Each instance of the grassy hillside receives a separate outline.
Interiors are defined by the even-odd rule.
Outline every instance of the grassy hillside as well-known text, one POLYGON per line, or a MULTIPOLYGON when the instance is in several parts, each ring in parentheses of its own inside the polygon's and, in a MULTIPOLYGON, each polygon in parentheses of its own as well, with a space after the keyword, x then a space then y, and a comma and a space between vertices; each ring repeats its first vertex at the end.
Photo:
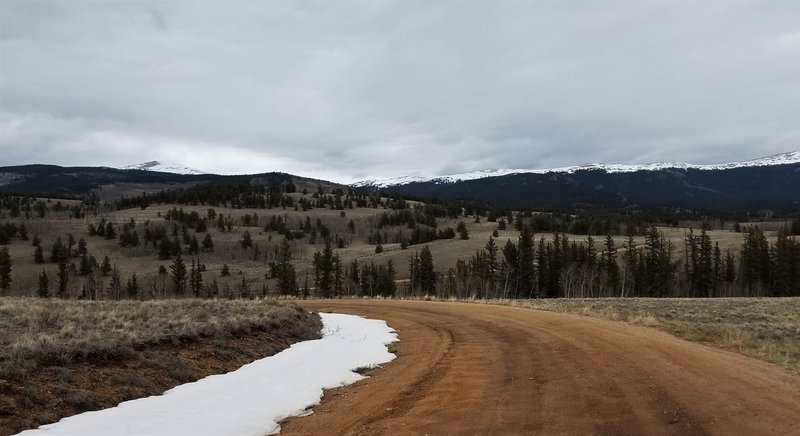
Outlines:
MULTIPOLYGON (((67 209, 81 205, 78 200, 43 200, 48 210, 45 217, 10 218, 7 211, 0 211, 0 223, 25 224, 29 239, 12 238, 7 246, 13 263, 10 287, 3 292, 7 295, 35 296, 42 271, 48 276, 51 296, 57 292, 58 264, 49 260, 52 247, 59 238, 66 244, 70 236, 78 243, 83 238, 88 253, 99 263, 107 256, 112 266, 116 267, 123 286, 129 277, 136 274, 140 290, 137 298, 164 298, 171 286, 169 274, 158 273, 160 268, 169 272, 172 260, 158 258, 158 246, 142 242, 137 246, 122 247, 119 239, 88 235, 88 225, 99 226, 100 222, 112 223, 118 234, 124 224, 133 222, 141 238, 147 229, 164 228, 168 237, 181 239, 180 223, 165 218, 170 211, 179 208, 187 214, 194 212, 205 219, 210 209, 232 223, 230 230, 221 231, 209 218, 206 232, 199 232, 189 229, 187 233, 202 241, 206 234, 213 240, 214 250, 188 254, 183 244, 185 263, 196 261, 204 265, 203 280, 205 287, 215 286, 219 297, 240 296, 245 287, 249 296, 280 294, 276 279, 268 277, 270 263, 275 261, 285 233, 269 228, 269 221, 279 217, 287 229, 297 229, 308 223, 324 226, 331 236, 342 240, 341 247, 332 247, 345 266, 352 262, 384 264, 390 260, 394 263, 396 279, 402 281, 409 277, 409 258, 424 246, 428 246, 433 255, 435 269, 444 274, 460 259, 465 260, 484 247, 490 237, 496 232, 495 241, 500 248, 509 240, 516 243, 520 233, 511 226, 498 231, 498 223, 472 217, 436 218, 437 229, 455 228, 463 221, 469 233, 469 239, 441 239, 404 248, 398 240, 408 240, 412 230, 404 225, 378 227, 380 215, 394 212, 385 205, 338 210, 328 207, 305 210, 290 207, 261 209, 200 205, 153 204, 146 207, 117 210, 99 209, 77 218, 67 209), (33 235, 39 237, 45 261, 42 265, 34 261, 33 235), (246 231, 253 240, 253 248, 242 248, 241 241, 246 231), (382 253, 376 253, 375 235, 381 238, 382 253), (224 277, 221 272, 226 264, 231 274, 224 277)), ((309 288, 314 286, 313 254, 323 248, 323 238, 306 236, 289 241, 299 286, 303 287, 308 278, 309 288)), ((79 297, 90 286, 106 289, 101 298, 114 298, 109 289, 113 276, 111 272, 101 273, 97 265, 89 276, 78 273, 81 257, 75 256, 67 261, 77 269, 69 274, 68 296, 79 297)), ((728 230, 710 230, 708 234, 724 253, 728 250, 737 251, 742 244, 743 234, 728 230)), ((661 232, 675 245, 675 260, 684 259, 684 240, 688 231, 687 227, 660 227, 661 232)), ((297 201, 314 201, 315 194, 297 192, 290 195, 297 201)), ((619 254, 624 253, 626 237, 618 235, 613 238, 619 254)), ((587 243, 587 235, 564 234, 569 241, 587 243)), ((535 240, 552 238, 550 233, 536 233, 535 240)), ((634 236, 634 242, 640 246, 644 244, 644 236, 634 236)), ((768 240, 774 242, 776 231, 767 231, 768 240)), ((599 235, 594 242, 599 246, 603 241, 599 235)), ((702 222, 684 224, 699 227, 702 222)))

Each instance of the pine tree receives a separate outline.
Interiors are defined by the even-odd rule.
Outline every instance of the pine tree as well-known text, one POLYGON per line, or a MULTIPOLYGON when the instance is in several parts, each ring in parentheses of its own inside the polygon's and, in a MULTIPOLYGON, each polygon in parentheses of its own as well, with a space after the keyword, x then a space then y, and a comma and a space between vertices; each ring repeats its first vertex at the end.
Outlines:
POLYGON ((58 264, 58 291, 57 296, 60 298, 67 298, 68 294, 69 273, 69 269, 65 261, 63 261, 58 264))
POLYGON ((719 247, 719 242, 716 242, 714 247, 713 264, 713 272, 714 288, 717 289, 719 283, 723 281, 724 277, 723 270, 723 266, 720 245, 719 247))
POLYGON ((2 247, 0 250, 0 289, 4 290, 10 287, 12 281, 11 276, 12 267, 12 263, 8 248, 9 247, 2 247))
POLYGON ((170 268, 172 277, 173 285, 174 283, 173 289, 174 293, 178 295, 183 294, 186 288, 187 272, 186 266, 180 254, 177 254, 173 260, 173 262, 170 268))
POLYGON ((172 255, 174 250, 173 249, 173 245, 169 238, 165 236, 161 240, 159 244, 159 249, 158 260, 165 260, 169 259, 172 255))
POLYGON ((727 251, 725 256, 724 279, 727 283, 732 283, 736 281, 736 268, 734 255, 729 251, 727 251))
POLYGON ((116 239, 117 235, 114 227, 112 223, 108 222, 106 226, 104 234, 105 234, 105 238, 110 240, 112 239, 116 239))
POLYGON ((109 286, 112 293, 115 299, 117 300, 121 299, 122 295, 122 283, 120 275, 118 268, 114 265, 112 273, 111 280, 109 286))
POLYGON ((196 254, 198 253, 200 249, 198 240, 196 236, 197 235, 192 235, 189 240, 189 244, 188 253, 191 254, 196 254))
POLYGON ((211 235, 207 233, 202 242, 202 250, 205 252, 212 252, 214 248, 214 244, 211 235))
POLYGON ((611 295, 615 296, 620 287, 620 272, 616 257, 617 257, 617 251, 615 243, 611 235, 610 234, 606 236, 604 251, 602 255, 602 265, 601 267, 605 276, 605 286, 611 291, 611 295))
POLYGON ((51 248, 51 252, 50 261, 54 263, 58 263, 63 262, 68 258, 67 254, 67 250, 62 241, 60 237, 58 237, 51 248))
POLYGON ((68 239, 67 248, 68 246, 67 252, 69 257, 73 257, 73 250, 72 250, 76 243, 76 241, 73 235, 72 234, 68 234, 68 239))
POLYGON ((79 272, 81 276, 86 276, 92 273, 93 266, 90 261, 88 256, 84 253, 81 257, 80 261, 79 272))
POLYGON ((362 292, 360 288, 359 269, 359 264, 357 259, 353 259, 353 260, 347 270, 346 275, 349 282, 353 287, 351 293, 353 295, 361 296, 362 292))
POLYGON ((223 264, 221 270, 221 277, 231 276, 230 275, 230 270, 228 264, 223 264))
POLYGON ((513 298, 518 298, 517 287, 517 280, 518 254, 517 246, 509 239, 501 250, 504 258, 504 298, 509 296, 508 291, 510 285, 513 292, 513 298))
POLYGON ((634 241, 632 234, 629 234, 626 242, 623 244, 626 251, 622 254, 624 268, 624 272, 622 275, 622 291, 621 293, 624 297, 630 288, 631 291, 630 296, 637 296, 638 294, 639 287, 642 286, 640 275, 639 251, 634 241))
POLYGON ((490 237, 485 247, 487 258, 486 260, 487 290, 491 297, 495 297, 496 285, 496 276, 498 269, 498 248, 495 243, 493 237, 490 237))
POLYGON ((740 264, 740 269, 742 282, 751 290, 755 289, 757 295, 762 296, 760 291, 769 283, 770 273, 770 258, 768 242, 762 230, 756 226, 748 226, 747 229, 741 251, 740 264))
POLYGON ((464 240, 468 240, 469 238, 468 230, 464 222, 460 220, 456 228, 456 231, 459 235, 460 239, 464 240))
POLYGON ((507 226, 506 222, 505 220, 501 218, 502 219, 498 220, 498 230, 506 230, 507 226))
POLYGON ((37 295, 41 298, 50 298, 49 289, 49 280, 48 276, 46 272, 43 268, 38 280, 37 289, 37 295))
POLYGON ((296 272, 294 267, 291 263, 292 258, 291 247, 289 241, 285 239, 282 242, 277 265, 278 292, 287 295, 297 295, 298 287, 296 277, 296 272))
POLYGON ((342 295, 344 288, 343 289, 344 279, 343 268, 340 260, 338 254, 334 254, 333 259, 334 286, 334 295, 338 297, 342 295))
POLYGON ((418 268, 416 272, 418 287, 419 292, 424 295, 435 295, 436 291, 436 276, 434 268, 434 261, 429 246, 425 245, 419 252, 418 263, 418 268))
POLYGON ((216 278, 212 278, 212 282, 207 286, 206 295, 209 298, 218 298, 219 296, 219 287, 216 278))
POLYGON ((108 256, 104 256, 100 269, 100 271, 103 276, 107 276, 112 270, 112 266, 110 260, 108 256))
POLYGON ((518 249, 518 259, 517 272, 518 276, 517 285, 519 296, 521 298, 530 298, 536 296, 534 292, 534 250, 533 233, 529 226, 523 224, 517 245, 518 249))
POLYGON ((314 255, 313 263, 315 275, 315 286, 317 294, 322 298, 330 298, 334 287, 334 274, 333 253, 330 242, 330 239, 326 239, 322 252, 318 251, 314 255))
POLYGON ((33 253, 35 263, 40 264, 46 263, 45 262, 43 251, 41 245, 37 245, 34 250, 34 255, 33 253))
POLYGON ((394 296, 396 292, 396 282, 395 284, 396 273, 393 262, 390 258, 387 262, 385 270, 383 283, 383 287, 384 291, 387 295, 394 296))
POLYGON ((643 254, 643 276, 645 279, 644 287, 649 297, 663 297, 670 296, 674 282, 675 265, 672 259, 673 246, 654 225, 648 228, 645 234, 645 246, 643 254))
POLYGON ((249 231, 245 231, 242 236, 242 239, 240 240, 240 244, 244 250, 245 249, 252 248, 253 244, 253 241, 249 231))
POLYGON ((243 276, 239 288, 239 294, 241 298, 251 298, 251 294, 247 283, 245 278, 243 276))
POLYGON ((134 273, 127 279, 126 290, 127 294, 130 299, 137 299, 140 290, 136 274, 134 273))
POLYGON ((686 237, 686 269, 691 287, 690 291, 692 295, 700 297, 708 297, 713 287, 714 279, 714 274, 713 251, 710 238, 706 233, 705 228, 702 228, 700 235, 695 236, 692 229, 686 237))
POLYGON ((787 230, 781 230, 771 249, 773 262, 771 291, 772 295, 783 297, 794 296, 800 294, 800 245, 794 237, 789 237, 787 230))
POLYGON ((200 291, 202 290, 203 282, 202 274, 199 263, 194 259, 192 259, 192 264, 191 266, 189 279, 190 283, 190 287, 195 297, 200 297, 200 291))

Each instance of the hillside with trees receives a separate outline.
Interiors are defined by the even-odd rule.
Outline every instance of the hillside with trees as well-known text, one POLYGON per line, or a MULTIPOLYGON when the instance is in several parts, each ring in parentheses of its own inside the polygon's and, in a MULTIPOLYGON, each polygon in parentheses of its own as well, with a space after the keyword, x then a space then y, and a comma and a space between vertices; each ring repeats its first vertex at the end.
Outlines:
POLYGON ((571 173, 550 173, 542 174, 526 173, 451 182, 429 181, 394 185, 382 188, 366 186, 365 188, 410 196, 480 202, 500 207, 550 209, 569 211, 604 209, 659 208, 740 211, 774 209, 800 211, 800 164, 779 165, 712 170, 684 169, 673 168, 620 173, 612 173, 601 170, 582 170, 571 173))

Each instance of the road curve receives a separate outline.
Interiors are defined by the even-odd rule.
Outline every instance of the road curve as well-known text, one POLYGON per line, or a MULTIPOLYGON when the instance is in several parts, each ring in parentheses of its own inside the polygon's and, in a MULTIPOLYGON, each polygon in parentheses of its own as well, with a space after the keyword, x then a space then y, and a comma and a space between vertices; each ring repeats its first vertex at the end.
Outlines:
POLYGON ((337 300, 300 302, 307 309, 355 314, 385 320, 400 333, 396 359, 360 383, 328 392, 312 415, 283 422, 281 434, 428 435, 458 434, 539 435, 705 435, 800 435, 800 378, 776 366, 739 355, 684 341, 655 330, 585 317, 510 307, 461 303, 337 300))

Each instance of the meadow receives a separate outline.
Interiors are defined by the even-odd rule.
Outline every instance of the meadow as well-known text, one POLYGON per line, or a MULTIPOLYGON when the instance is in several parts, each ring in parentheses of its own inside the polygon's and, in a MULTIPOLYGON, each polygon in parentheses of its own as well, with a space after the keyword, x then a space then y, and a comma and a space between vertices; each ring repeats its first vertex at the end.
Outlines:
MULTIPOLYGON (((209 221, 207 232, 213 240, 214 250, 183 255, 187 265, 193 260, 203 264, 205 270, 202 274, 206 287, 213 282, 219 290, 218 297, 240 296, 243 286, 253 296, 278 295, 277 280, 268 276, 269 264, 277 258, 283 234, 265 227, 271 217, 279 217, 290 228, 296 228, 308 221, 318 222, 343 241, 342 247, 333 247, 344 265, 352 262, 384 264, 389 260, 393 261, 397 281, 409 279, 409 259, 423 244, 405 247, 395 242, 382 242, 382 252, 376 253, 376 244, 368 240, 373 231, 390 240, 399 234, 408 235, 411 231, 403 226, 393 226, 377 229, 376 225, 379 215, 392 210, 384 207, 356 207, 343 210, 316 208, 304 211, 291 208, 256 209, 163 204, 153 204, 144 209, 107 210, 77 218, 63 212, 49 212, 45 218, 11 219, 7 217, 0 222, 25 223, 30 237, 39 236, 46 263, 40 265, 34 261, 34 248, 29 240, 12 239, 8 245, 13 265, 11 286, 0 294, 16 296, 35 296, 39 278, 43 272, 48 275, 51 294, 55 293, 57 264, 49 261, 50 249, 58 237, 66 243, 70 234, 75 240, 84 239, 88 253, 98 262, 108 255, 111 264, 116 267, 123 283, 135 272, 141 289, 139 298, 161 298, 169 286, 169 278, 162 272, 169 269, 170 259, 157 259, 158 247, 142 243, 137 246, 122 247, 118 240, 88 235, 87 227, 104 221, 113 223, 118 228, 132 221, 141 235, 145 226, 163 226, 172 235, 174 223, 164 218, 169 211, 177 207, 188 213, 194 212, 204 218, 212 208, 217 216, 225 216, 234 224, 229 231, 221 231, 209 221), (243 248, 240 243, 246 231, 252 237, 253 248, 243 248), (243 224, 242 219, 249 216, 255 219, 248 226, 243 224), (223 266, 229 267, 230 275, 222 275, 223 266)), ((467 259, 481 249, 494 234, 495 243, 501 248, 508 240, 517 242, 520 232, 512 226, 500 231, 497 223, 482 219, 477 222, 471 217, 437 218, 438 229, 455 228, 462 221, 468 230, 470 239, 440 239, 426 243, 433 255, 435 269, 443 274, 460 259, 467 259)), ((306 237, 289 241, 299 286, 314 286, 313 254, 322 249, 322 238, 313 239, 306 237)), ((69 284, 69 296, 78 297, 86 286, 109 287, 110 274, 100 275, 96 273, 88 277, 73 274, 69 284)), ((710 230, 709 235, 714 243, 719 243, 722 252, 739 250, 745 235, 729 230, 710 230)), ((685 227, 659 227, 665 236, 673 242, 675 259, 682 259, 685 251, 683 242, 689 230, 685 227)), ((564 234, 569 241, 586 244, 587 235, 564 234)), ((619 254, 624 253, 625 236, 613 236, 619 254)), ((78 205, 76 200, 50 200, 48 204, 78 205)), ((294 193, 293 198, 311 200, 313 194, 294 193)), ((644 244, 644 236, 634 236, 634 242, 640 246, 644 244)), ((775 231, 767 231, 767 239, 772 242, 775 238, 775 231)), ((595 244, 599 249, 604 236, 595 236, 595 244)), ((551 234, 539 233, 534 238, 550 238, 551 234)), ((204 234, 196 233, 198 239, 202 240, 204 234)))

